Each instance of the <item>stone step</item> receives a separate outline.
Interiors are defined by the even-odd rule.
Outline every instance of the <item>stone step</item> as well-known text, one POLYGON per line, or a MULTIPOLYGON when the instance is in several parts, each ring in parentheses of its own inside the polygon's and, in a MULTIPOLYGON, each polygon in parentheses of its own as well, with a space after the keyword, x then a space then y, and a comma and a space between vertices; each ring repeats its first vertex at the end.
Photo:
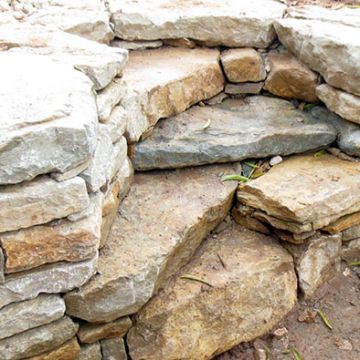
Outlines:
POLYGON ((255 2, 247 2, 235 0, 227 0, 223 1, 211 0, 195 1, 191 0, 179 1, 170 1, 166 0, 154 1, 141 0, 136 2, 131 0, 110 0, 110 7, 116 36, 125 40, 151 40, 188 38, 209 46, 223 45, 230 47, 248 47, 265 48, 273 42, 275 35, 272 24, 275 19, 282 17, 287 7, 276 0, 259 0, 255 2))
POLYGON ((297 301, 297 282, 292 258, 273 238, 249 231, 235 224, 231 224, 217 235, 210 236, 203 244, 191 261, 171 280, 169 284, 142 309, 136 317, 136 325, 130 331, 127 337, 131 358, 135 360, 144 359, 152 360, 159 359, 178 359, 180 353, 182 359, 196 360, 212 358, 216 355, 225 351, 242 342, 250 341, 267 332, 290 311, 297 301))
POLYGON ((158 168, 174 168, 221 162, 237 161, 249 158, 260 158, 275 155, 286 155, 308 151, 332 143, 336 138, 336 129, 324 118, 319 119, 295 108, 289 101, 263 96, 254 96, 243 99, 228 99, 219 105, 202 107, 196 106, 170 119, 161 120, 149 137, 135 145, 132 152, 132 160, 136 170, 148 170, 158 168))
POLYGON ((232 204, 234 191, 238 185, 234 182, 221 182, 221 176, 236 172, 233 166, 224 165, 172 171, 137 174, 133 186, 121 205, 106 245, 100 252, 97 275, 88 283, 77 291, 71 292, 65 295, 67 313, 90 322, 108 322, 137 311, 157 292, 167 279, 189 260, 206 235, 217 226, 227 214, 232 204))

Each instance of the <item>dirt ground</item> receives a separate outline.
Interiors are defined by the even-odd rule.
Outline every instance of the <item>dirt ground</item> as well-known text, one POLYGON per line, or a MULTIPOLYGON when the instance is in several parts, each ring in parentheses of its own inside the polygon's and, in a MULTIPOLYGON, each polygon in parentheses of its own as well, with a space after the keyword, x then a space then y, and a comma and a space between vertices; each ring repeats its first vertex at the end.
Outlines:
POLYGON ((334 8, 341 7, 341 5, 360 5, 360 0, 287 0, 288 5, 294 6, 309 5, 317 5, 330 8, 334 8))
POLYGON ((217 357, 216 360, 336 360, 360 360, 360 268, 353 268, 353 272, 349 268, 343 267, 343 273, 321 288, 311 301, 301 300, 294 310, 268 335, 258 339, 253 342, 239 345, 228 352, 217 357), (329 329, 314 309, 321 309, 328 318, 333 329, 329 329), (293 353, 289 353, 288 349, 296 349, 302 357, 296 358, 293 353), (309 321, 305 323, 304 318, 309 321))

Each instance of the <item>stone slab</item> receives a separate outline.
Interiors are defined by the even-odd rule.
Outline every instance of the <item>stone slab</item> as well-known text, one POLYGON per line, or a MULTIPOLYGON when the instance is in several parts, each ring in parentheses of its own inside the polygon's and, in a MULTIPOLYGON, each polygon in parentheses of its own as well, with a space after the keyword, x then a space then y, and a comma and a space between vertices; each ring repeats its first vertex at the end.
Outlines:
POLYGON ((289 101, 262 96, 255 96, 245 99, 230 99, 223 101, 220 105, 201 107, 194 107, 185 112, 170 119, 160 121, 150 136, 135 146, 132 152, 132 160, 136 170, 147 170, 155 168, 165 168, 191 166, 217 162, 229 162, 252 158, 261 158, 276 155, 288 155, 294 153, 299 153, 327 145, 336 139, 336 130, 324 120, 320 121, 312 116, 297 109, 289 101))
POLYGON ((117 47, 129 50, 143 50, 155 48, 159 48, 159 47, 163 46, 163 42, 161 40, 147 41, 129 41, 116 39, 112 41, 110 45, 114 47, 117 47))
POLYGON ((231 83, 226 84, 224 91, 226 94, 235 95, 253 94, 255 95, 260 93, 263 87, 264 83, 265 82, 260 82, 256 83, 248 82, 249 83, 229 84, 231 83))
POLYGON ((360 224, 358 225, 356 225, 347 229, 342 232, 342 241, 347 241, 356 239, 360 238, 360 224))
POLYGON ((356 262, 360 262, 360 238, 352 240, 351 240, 345 243, 342 247, 341 254, 341 258, 348 263, 356 262))
POLYGON ((68 314, 91 322, 108 322, 137 311, 153 296, 169 277, 189 260, 205 236, 225 217, 231 206, 234 192, 237 186, 235 182, 221 182, 221 176, 236 171, 230 166, 214 166, 209 167, 176 171, 137 174, 129 193, 122 203, 106 244, 101 251, 98 268, 98 275, 78 291, 74 291, 65 295, 68 314))
POLYGON ((273 42, 275 36, 272 24, 275 19, 283 16, 286 6, 277 1, 269 0, 259 0, 253 3, 249 3, 235 0, 224 0, 220 2, 215 0, 206 0, 200 1, 186 0, 171 2, 167 0, 154 0, 150 1, 144 0, 137 1, 129 0, 122 1, 112 0, 110 4, 110 10, 112 14, 112 20, 115 26, 115 35, 126 40, 149 40, 189 38, 211 46, 222 45, 229 47, 248 47, 265 48, 273 42))
POLYGON ((250 341, 266 333, 291 310, 297 300, 297 282, 292 258, 273 238, 249 231, 237 225, 233 225, 216 235, 208 238, 193 258, 168 285, 141 310, 136 317, 136 325, 130 331, 127 338, 131 358, 135 360, 142 359, 177 359, 179 355, 190 360, 210 359, 242 342, 250 341), (195 281, 189 278, 194 277, 201 280, 195 281))
POLYGON ((89 205, 89 198, 84 180, 78 177, 73 178, 62 182, 58 182, 48 177, 45 176, 36 178, 32 181, 19 184, 0 187, 0 232, 3 232, 15 230, 49 222, 53 220, 65 217, 76 212, 81 211, 89 205))
POLYGON ((358 195, 360 189, 360 164, 339 159, 331 155, 324 155, 317 157, 313 154, 294 156, 274 167, 262 177, 241 186, 238 192, 238 200, 245 205, 261 210, 270 216, 281 221, 285 224, 289 222, 299 226, 299 233, 319 229, 335 221, 340 217, 360 211, 360 203, 358 195))
POLYGON ((81 348, 79 356, 77 360, 102 360, 102 357, 100 343, 94 343, 92 344, 86 345, 82 345, 81 348))
POLYGON ((128 359, 125 347, 124 339, 123 339, 119 337, 118 338, 108 339, 101 341, 102 359, 105 360, 126 360, 128 359))
MULTIPOLYGON (((66 342, 60 346, 55 349, 45 353, 29 358, 26 359, 28 360, 78 360, 79 358, 78 357, 80 353, 80 346, 75 336, 74 338, 66 342)), ((90 359, 93 360, 95 359, 90 359)))
POLYGON ((78 166, 89 159, 95 150, 97 125, 97 116, 96 105, 92 89, 92 82, 85 76, 68 65, 60 64, 40 56, 0 52, 0 76, 2 80, 2 91, 0 91, 0 106, 2 117, 0 124, 0 185, 12 184, 32 179, 38 175, 50 172, 64 172, 78 166))

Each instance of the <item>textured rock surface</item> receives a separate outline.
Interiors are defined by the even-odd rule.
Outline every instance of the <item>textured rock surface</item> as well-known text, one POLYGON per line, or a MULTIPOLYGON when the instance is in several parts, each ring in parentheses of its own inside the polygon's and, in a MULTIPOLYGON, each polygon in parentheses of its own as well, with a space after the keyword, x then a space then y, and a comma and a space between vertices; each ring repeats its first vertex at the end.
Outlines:
POLYGON ((335 112, 343 118, 350 121, 355 123, 360 124, 360 97, 338 90, 326 84, 322 84, 316 88, 316 92, 319 97, 331 111, 335 112))
POLYGON ((159 40, 149 41, 127 41, 115 39, 115 40, 111 42, 111 46, 116 47, 117 47, 129 50, 143 50, 162 47, 163 43, 163 42, 159 40))
POLYGON ((128 317, 124 317, 112 322, 104 324, 85 324, 81 326, 77 335, 81 343, 94 343, 99 340, 106 339, 104 338, 124 337, 132 325, 132 320, 128 317))
POLYGON ((64 317, 64 318, 43 326, 23 332, 12 337, 0 340, 0 358, 4 360, 16 360, 41 354, 58 347, 74 337, 78 328, 78 327, 69 317, 64 317))
POLYGON ((54 295, 41 295, 34 299, 8 305, 0 310, 1 323, 0 324, 0 339, 6 338, 19 333, 51 322, 59 319, 64 315, 65 309, 65 305, 64 301, 61 297, 54 295))
POLYGON ((344 216, 338 219, 331 223, 327 226, 322 229, 327 232, 332 234, 341 232, 356 225, 360 224, 360 212, 355 212, 355 213, 347 215, 344 216))
MULTIPOLYGON (((269 215, 282 221, 289 226, 293 224, 304 228, 300 232, 310 231, 321 228, 343 216, 360 210, 360 202, 357 195, 360 190, 360 164, 342 160, 330 155, 324 155, 317 158, 312 154, 307 155, 295 156, 274 167, 265 175, 255 180, 240 186, 238 193, 238 198, 241 203, 264 211, 269 215)), ((289 229, 292 233, 295 229, 289 229)))
MULTIPOLYGON (((80 347, 76 337, 66 342, 55 349, 37 356, 31 357, 32 358, 27 358, 27 360, 78 360, 79 358, 78 357, 80 353, 80 347)), ((95 359, 90 359, 93 360, 97 360, 95 359)))
POLYGON ((124 341, 122 338, 112 338, 114 339, 109 339, 101 341, 102 359, 105 360, 127 360, 127 356, 124 341))
POLYGON ((63 172, 77 166, 90 158, 95 148, 97 120, 96 107, 91 81, 82 74, 69 66, 57 63, 38 56, 12 54, 1 52, 0 57, 0 76, 2 80, 2 89, 0 93, 0 108, 2 115, 0 126, 0 184, 16 183, 26 180, 30 180, 40 174, 56 171, 63 172), (24 84, 19 88, 18 83, 24 84))
POLYGON ((358 40, 360 36, 360 27, 351 27, 344 25, 312 20, 288 19, 277 20, 274 25, 279 38, 282 44, 288 48, 299 60, 321 74, 328 84, 338 88, 343 89, 356 95, 360 95, 360 70, 358 64, 358 60, 360 56, 360 44, 358 40))
POLYGON ((242 49, 233 49, 227 50, 221 53, 221 62, 226 76, 229 81, 234 83, 241 82, 257 82, 265 79, 266 75, 265 66, 262 58, 260 54, 255 50, 251 48, 244 48, 242 49))
POLYGON ((250 94, 258 94, 260 93, 262 89, 264 84, 263 82, 254 83, 248 82, 250 83, 230 84, 226 84, 224 91, 226 93, 231 95, 250 94))
POLYGON ((209 45, 222 45, 230 47, 256 47, 265 48, 276 38, 272 26, 274 19, 281 18, 286 8, 283 4, 272 0, 259 0, 254 3, 241 2, 236 0, 225 0, 220 2, 215 0, 194 1, 190 0, 171 2, 164 0, 148 1, 144 0, 138 1, 129 0, 121 1, 111 0, 110 5, 113 21, 115 25, 115 34, 122 39, 131 40, 147 40, 188 38, 203 42, 209 45))
POLYGON ((195 256, 167 286, 138 313, 136 320, 136 326, 129 331, 128 342, 131 359, 178 359, 180 354, 183 359, 209 359, 243 341, 249 341, 269 331, 296 303, 297 282, 291 257, 274 239, 247 230, 237 225, 233 225, 214 237, 210 237, 200 249, 195 256), (203 280, 212 286, 181 277, 188 275, 193 276, 203 280))
POLYGON ((297 273, 299 281, 299 286, 306 297, 313 295, 316 289, 322 284, 340 272, 341 246, 341 236, 337 235, 330 236, 321 236, 310 239, 306 244, 300 245, 295 245, 287 243, 283 244, 288 251, 293 255, 295 261, 297 273))
POLYGON ((219 63, 219 54, 218 50, 200 49, 168 48, 153 50, 137 51, 130 54, 129 63, 120 82, 122 86, 123 95, 121 103, 127 112, 132 115, 127 127, 127 139, 131 142, 136 142, 144 132, 156 124, 157 120, 182 112, 192 105, 200 101, 214 96, 223 90, 224 78, 219 63))
POLYGON ((346 242, 342 247, 341 254, 342 259, 349 263, 355 262, 359 262, 360 260, 360 238, 346 242))
POLYGON ((36 25, 25 24, 16 22, 15 24, 9 24, 0 28, 0 41, 1 47, 17 53, 21 56, 27 53, 39 54, 58 61, 67 63, 84 73, 91 79, 96 90, 101 89, 108 85, 116 75, 120 75, 127 62, 128 54, 126 50, 117 48, 113 48, 69 34, 63 32, 53 28, 36 25))
POLYGON ((62 182, 58 182, 50 178, 43 176, 32 181, 19 184, 0 187, 0 232, 15 230, 49 222, 49 221, 65 217, 73 213, 81 211, 89 205, 89 199, 84 181, 78 177, 62 182))
POLYGON ((125 132, 127 127, 128 115, 122 106, 118 106, 114 107, 109 117, 108 121, 104 122, 104 125, 107 127, 111 137, 111 139, 113 143, 117 142, 122 136, 125 132))
POLYGON ((40 225, 30 228, 17 231, 4 233, 0 235, 0 241, 6 255, 6 272, 8 273, 20 271, 46 264, 61 261, 65 261, 76 262, 92 258, 96 255, 100 240, 101 214, 101 209, 96 208, 93 214, 83 219, 74 222, 67 220, 62 220, 44 225, 40 225))
POLYGON ((22 301, 28 299, 33 299, 41 293, 64 293, 81 286, 87 282, 94 273, 97 262, 97 256, 92 259, 77 263, 62 263, 47 265, 25 272, 10 275, 6 277, 6 281, 0 285, 0 308, 13 302, 22 301))
POLYGON ((335 140, 336 132, 331 125, 327 124, 325 119, 320 121, 308 114, 295 109, 291 103, 284 100, 261 96, 248 97, 246 101, 229 99, 218 105, 211 107, 195 107, 168 120, 162 120, 155 128, 152 134, 146 139, 135 145, 132 158, 135 168, 139 170, 146 170, 154 168, 162 168, 179 167, 204 164, 208 163, 233 161, 257 157, 264 157, 274 155, 285 155, 302 152, 328 144, 335 140), (204 128, 210 120, 210 124, 205 130, 204 128))
POLYGON ((271 52, 268 56, 268 60, 270 72, 265 82, 264 89, 282 98, 294 99, 298 99, 310 102, 316 102, 318 99, 315 90, 318 83, 318 75, 301 63, 293 56, 286 52, 271 52))
POLYGON ((349 228, 342 232, 342 239, 343 241, 347 241, 356 239, 360 238, 360 224, 349 228))
POLYGON ((136 312, 145 304, 171 274, 188 261, 205 236, 224 218, 230 207, 235 189, 237 185, 233 182, 222 183, 218 174, 233 173, 234 169, 229 166, 214 166, 212 167, 166 172, 139 174, 135 176, 135 181, 128 195, 123 202, 106 245, 102 250, 98 267, 99 274, 78 291, 69 292, 65 297, 68 313, 91 322, 111 321, 122 316, 136 312), (160 229, 158 223, 162 224, 160 229))
POLYGON ((95 343, 93 344, 85 345, 81 346, 81 348, 79 356, 77 360, 102 360, 101 348, 99 343, 95 343))

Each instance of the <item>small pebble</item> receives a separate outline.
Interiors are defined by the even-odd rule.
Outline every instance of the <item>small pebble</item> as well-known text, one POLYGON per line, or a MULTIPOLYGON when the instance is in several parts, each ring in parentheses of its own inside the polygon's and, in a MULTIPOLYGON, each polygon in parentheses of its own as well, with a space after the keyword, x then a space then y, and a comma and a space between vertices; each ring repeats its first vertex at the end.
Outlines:
POLYGON ((338 337, 335 338, 335 343, 337 347, 341 350, 348 351, 352 351, 353 347, 351 343, 348 340, 338 337))
POLYGON ((284 327, 276 329, 273 333, 273 335, 279 338, 280 338, 288 334, 288 330, 284 327))
POLYGON ((306 310, 300 314, 298 318, 298 321, 300 322, 313 323, 317 315, 317 312, 312 310, 306 310))
POLYGON ((263 349, 256 349, 255 354, 255 356, 256 360, 267 360, 267 355, 265 350, 263 349))
POLYGON ((280 156, 276 156, 271 158, 269 164, 271 165, 269 166, 274 166, 280 164, 282 161, 283 163, 283 158, 280 156))

